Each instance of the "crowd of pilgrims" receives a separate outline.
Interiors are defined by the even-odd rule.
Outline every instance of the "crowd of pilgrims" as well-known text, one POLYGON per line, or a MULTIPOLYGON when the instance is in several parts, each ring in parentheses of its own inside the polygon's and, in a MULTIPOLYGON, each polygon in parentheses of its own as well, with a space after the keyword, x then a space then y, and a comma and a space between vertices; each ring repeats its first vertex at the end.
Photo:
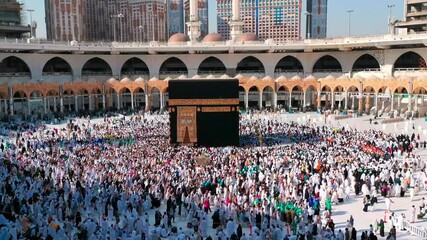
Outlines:
MULTIPOLYGON (((82 118, 72 120, 64 127, 29 126, 15 131, 16 137, 0 142, 0 239, 236 239, 347 239, 376 239, 375 230, 358 232, 354 226, 354 220, 351 215, 344 231, 335 229, 333 206, 361 193, 366 197, 389 197, 414 187, 413 168, 425 168, 419 158, 414 161, 395 161, 398 156, 410 157, 419 140, 419 136, 391 136, 375 130, 359 131, 355 129, 320 126, 310 120, 303 124, 288 121, 281 114, 249 114, 240 116, 241 147, 211 148, 180 146, 170 146, 169 141, 169 124, 167 115, 146 114, 106 118, 98 122, 82 118)), ((396 239, 396 234, 393 226, 388 239, 396 239)), ((384 236, 384 225, 380 234, 384 236)))

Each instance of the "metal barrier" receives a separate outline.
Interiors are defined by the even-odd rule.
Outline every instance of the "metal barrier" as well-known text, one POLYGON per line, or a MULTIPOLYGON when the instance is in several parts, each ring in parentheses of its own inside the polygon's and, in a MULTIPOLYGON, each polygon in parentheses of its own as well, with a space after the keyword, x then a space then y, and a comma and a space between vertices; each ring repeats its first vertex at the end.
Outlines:
POLYGON ((420 239, 427 240, 427 230, 423 227, 419 227, 414 225, 409 222, 410 221, 404 220, 403 225, 404 228, 412 235, 419 237, 420 239))

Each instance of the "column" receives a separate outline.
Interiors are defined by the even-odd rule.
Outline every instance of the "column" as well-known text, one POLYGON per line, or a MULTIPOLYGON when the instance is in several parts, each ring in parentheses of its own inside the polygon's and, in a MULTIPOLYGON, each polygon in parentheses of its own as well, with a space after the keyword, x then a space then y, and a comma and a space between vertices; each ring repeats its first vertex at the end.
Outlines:
POLYGON ((47 100, 44 96, 43 101, 44 114, 47 114, 47 100))
POLYGON ((60 99, 60 112, 63 113, 64 111, 64 106, 63 97, 61 94, 60 99))
POLYGON ((354 110, 355 106, 355 97, 353 94, 352 99, 352 110, 354 110))
POLYGON ((263 106, 262 102, 263 98, 263 94, 261 90, 259 93, 259 100, 258 105, 259 103, 259 109, 261 110, 263 106))
POLYGON ((134 110, 134 95, 131 91, 131 109, 134 110))
POLYGON ((376 93, 374 94, 375 100, 375 115, 377 115, 378 111, 378 93, 376 93))
POLYGON ((245 109, 248 110, 249 106, 248 104, 249 100, 249 92, 246 92, 245 90, 245 96, 244 100, 245 104, 245 109))
POLYGON ((408 102, 408 111, 411 112, 412 110, 412 94, 408 94, 408 99, 409 97, 408 102))
POLYGON ((327 108, 329 105, 329 97, 328 93, 325 93, 325 110, 327 110, 327 108))
POLYGON ((304 113, 306 110, 306 91, 304 91, 303 94, 303 108, 302 109, 304 113))
POLYGON ((348 92, 345 92, 345 97, 344 102, 345 100, 344 107, 347 111, 348 107, 348 92))
POLYGON ((289 111, 291 111, 292 105, 292 92, 290 92, 289 95, 289 111))
POLYGON ((146 111, 149 111, 150 109, 149 99, 149 95, 147 94, 145 94, 145 107, 146 111))
POLYGON ((117 108, 118 110, 121 109, 120 96, 119 92, 118 94, 117 92, 117 108))
POLYGON ((363 110, 363 95, 361 94, 359 94, 359 109, 358 110, 359 114, 362 114, 363 110))
POLYGON ((92 95, 90 94, 88 95, 89 103, 89 111, 92 111, 92 95))
POLYGON ((331 112, 335 111, 334 110, 335 98, 335 92, 331 92, 331 112))
POLYGON ((31 115, 30 101, 30 98, 27 98, 27 103, 28 111, 28 115, 31 115))
POLYGON ((394 94, 391 94, 391 116, 394 117, 394 94))
POLYGON ((399 110, 400 110, 402 98, 402 95, 399 95, 398 100, 398 106, 397 106, 399 110))
POLYGON ((11 94, 10 97, 10 115, 13 116, 14 114, 14 105, 13 94, 11 94))
POLYGON ((338 96, 339 96, 339 99, 338 110, 341 111, 342 103, 342 92, 340 92, 338 96))
POLYGON ((163 109, 163 93, 160 92, 160 109, 163 109))
POLYGON ((106 99, 105 94, 106 93, 102 94, 102 100, 103 110, 107 109, 106 108, 106 99))
POLYGON ((370 112, 369 110, 370 108, 370 92, 367 96, 367 97, 365 105, 365 113, 366 111, 369 115, 370 112))
POLYGON ((75 112, 78 112, 78 96, 76 95, 74 96, 75 100, 75 112))
POLYGON ((57 103, 56 96, 54 96, 53 99, 53 111, 56 112, 57 112, 57 103))
POLYGON ((273 105, 274 111, 277 107, 277 92, 273 92, 273 105))
POLYGON ((321 110, 321 91, 318 91, 317 96, 317 107, 319 113, 321 110))

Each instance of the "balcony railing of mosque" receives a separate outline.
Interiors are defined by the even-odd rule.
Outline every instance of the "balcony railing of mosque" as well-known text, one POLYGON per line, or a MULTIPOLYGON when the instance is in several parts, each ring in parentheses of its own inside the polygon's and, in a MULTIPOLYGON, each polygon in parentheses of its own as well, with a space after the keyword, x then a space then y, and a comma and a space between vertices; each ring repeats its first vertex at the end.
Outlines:
POLYGON ((216 71, 198 71, 198 73, 196 74, 201 75, 215 75, 224 74, 227 72, 224 70, 222 71, 220 70, 216 71))
POLYGON ((362 69, 354 69, 351 71, 356 72, 378 72, 382 70, 379 68, 364 68, 362 69))
POLYGON ((112 73, 111 72, 107 72, 99 71, 101 72, 93 71, 84 71, 83 70, 82 75, 91 76, 101 76, 112 75, 112 73))
POLYGON ((0 73, 0 77, 27 77, 32 75, 28 72, 15 72, 11 73, 7 72, 2 72, 4 73, 0 73))
POLYGON ((129 76, 148 76, 149 74, 149 72, 147 71, 129 71, 127 72, 123 72, 121 73, 122 77, 129 76))
POLYGON ((426 71, 427 69, 427 68, 395 68, 395 71, 407 71, 405 72, 414 71, 426 71))
POLYGON ((55 76, 64 75, 72 75, 72 72, 43 72, 42 75, 45 76, 51 75, 55 76))
POLYGON ((338 73, 342 72, 342 69, 315 69, 314 68, 313 73, 338 73))

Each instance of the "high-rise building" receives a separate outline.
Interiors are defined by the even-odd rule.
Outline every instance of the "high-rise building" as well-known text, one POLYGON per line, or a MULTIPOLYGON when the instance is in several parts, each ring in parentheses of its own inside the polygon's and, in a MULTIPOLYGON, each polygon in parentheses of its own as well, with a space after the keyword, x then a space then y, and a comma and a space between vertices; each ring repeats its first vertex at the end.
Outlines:
POLYGON ((406 29, 408 33, 425 32, 427 31, 427 0, 405 0, 405 4, 404 11, 405 17, 404 21, 399 21, 395 23, 395 27, 406 29))
MULTIPOLYGON (((198 19, 201 23, 201 25, 200 29, 201 33, 200 38, 202 38, 208 34, 209 33, 208 18, 208 0, 198 0, 198 19)), ((188 22, 190 18, 190 9, 189 4, 190 0, 184 0, 184 12, 185 22, 188 22)))
POLYGON ((167 41, 167 8, 165 0, 103 0, 99 1, 85 0, 45 0, 46 18, 47 36, 49 40, 69 41, 73 40, 82 41, 128 41, 132 42, 151 41, 167 41))
POLYGON ((168 7, 167 15, 168 13, 168 32, 169 36, 171 36, 176 33, 184 33, 185 29, 184 10, 184 5, 183 0, 167 0, 168 4, 167 9, 168 7))
POLYGON ((29 38, 31 29, 30 25, 24 26, 22 20, 23 12, 22 4, 15 0, 0 0, 0 38, 21 38, 25 33, 29 38))
MULTIPOLYGON (((255 33, 260 40, 273 39, 277 41, 294 40, 300 39, 301 23, 301 16, 302 0, 242 0, 241 3, 240 19, 244 22, 243 29, 243 33, 255 33)), ((226 39, 230 39, 230 28, 229 23, 232 17, 232 0, 217 0, 217 8, 218 18, 217 22, 218 32, 220 34, 226 39)))
POLYGON ((306 19, 306 39, 311 39, 326 38, 327 32, 327 4, 328 0, 307 0, 306 19))

